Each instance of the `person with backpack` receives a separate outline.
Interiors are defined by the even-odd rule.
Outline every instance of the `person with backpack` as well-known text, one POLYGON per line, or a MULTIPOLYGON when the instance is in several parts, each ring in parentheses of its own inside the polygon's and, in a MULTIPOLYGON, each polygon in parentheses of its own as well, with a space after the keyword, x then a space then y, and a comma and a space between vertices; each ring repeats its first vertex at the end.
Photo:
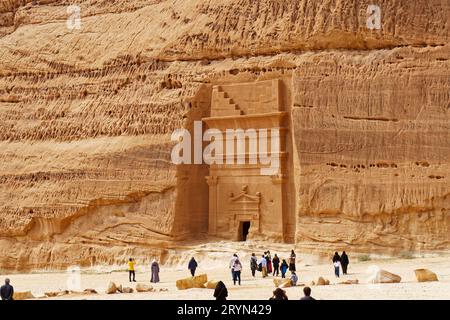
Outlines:
POLYGON ((262 277, 264 278, 267 277, 267 261, 265 256, 263 254, 262 257, 260 261, 259 262, 259 267, 262 273, 262 277))
POLYGON ((229 267, 231 271, 232 279, 233 281, 234 279, 234 272, 233 268, 235 260, 239 258, 238 257, 236 253, 234 253, 229 263, 229 267))
POLYGON ((341 262, 340 263, 341 258, 338 253, 339 252, 335 252, 335 253, 332 260, 333 261, 334 271, 336 277, 339 278, 339 277, 341 262))
POLYGON ((232 269, 233 271, 233 281, 234 285, 236 285, 236 281, 238 281, 238 284, 241 285, 241 277, 242 265, 238 258, 235 259, 232 269))
POLYGON ((250 259, 250 267, 252 274, 253 277, 255 277, 255 273, 258 268, 258 264, 257 257, 256 258, 255 253, 252 253, 252 255, 250 259))

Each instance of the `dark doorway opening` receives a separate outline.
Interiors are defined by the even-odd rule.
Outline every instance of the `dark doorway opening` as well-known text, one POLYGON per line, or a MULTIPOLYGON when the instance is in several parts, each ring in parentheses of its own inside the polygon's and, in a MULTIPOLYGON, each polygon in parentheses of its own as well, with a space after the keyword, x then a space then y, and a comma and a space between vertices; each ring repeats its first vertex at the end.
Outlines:
POLYGON ((245 241, 247 240, 247 236, 249 232, 250 226, 250 221, 244 221, 239 224, 241 224, 240 231, 240 241, 245 241))

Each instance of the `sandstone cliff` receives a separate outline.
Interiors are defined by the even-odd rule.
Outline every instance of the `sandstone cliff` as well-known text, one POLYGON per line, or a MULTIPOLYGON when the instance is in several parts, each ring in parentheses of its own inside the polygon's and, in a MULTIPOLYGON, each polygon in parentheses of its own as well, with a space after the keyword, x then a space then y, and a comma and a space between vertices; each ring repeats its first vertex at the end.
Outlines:
POLYGON ((191 127, 192 121, 210 115, 209 85, 248 82, 277 78, 286 80, 291 90, 289 100, 291 151, 291 206, 294 214, 295 242, 298 247, 310 251, 324 251, 350 247, 361 252, 440 251, 449 250, 450 200, 450 2, 437 0, 378 0, 382 15, 382 30, 368 30, 366 25, 368 1, 349 0, 293 1, 271 0, 168 0, 78 1, 81 11, 81 29, 67 29, 67 8, 72 1, 3 0, 0 6, 0 268, 23 270, 37 268, 61 268, 72 264, 89 265, 119 263, 129 255, 166 257, 179 239, 206 240, 208 203, 205 199, 207 167, 175 166, 170 163, 170 134, 179 127, 191 127))

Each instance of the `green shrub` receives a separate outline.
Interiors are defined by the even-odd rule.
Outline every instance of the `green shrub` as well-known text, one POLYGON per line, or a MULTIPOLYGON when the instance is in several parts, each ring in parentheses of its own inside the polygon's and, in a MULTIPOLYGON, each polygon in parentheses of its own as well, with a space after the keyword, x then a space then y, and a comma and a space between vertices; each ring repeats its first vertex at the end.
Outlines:
POLYGON ((366 255, 359 255, 357 258, 359 262, 361 262, 370 261, 371 259, 370 255, 364 254, 366 255))
POLYGON ((412 252, 408 251, 404 251, 400 253, 399 257, 402 259, 414 259, 414 256, 412 252))

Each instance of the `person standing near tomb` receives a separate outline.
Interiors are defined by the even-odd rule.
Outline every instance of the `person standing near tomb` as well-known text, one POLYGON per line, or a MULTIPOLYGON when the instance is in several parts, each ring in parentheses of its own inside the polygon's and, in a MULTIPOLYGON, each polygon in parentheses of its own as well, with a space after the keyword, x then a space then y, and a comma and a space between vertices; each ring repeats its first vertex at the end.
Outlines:
POLYGON ((295 250, 291 250, 291 253, 289 261, 289 269, 290 271, 294 271, 295 273, 296 269, 296 255, 294 251, 295 250))
POLYGON ((273 260, 272 258, 273 268, 273 276, 278 276, 279 274, 279 270, 280 260, 277 255, 278 254, 275 254, 273 260))
POLYGON ((252 274, 253 277, 255 277, 255 273, 258 267, 258 263, 257 258, 255 255, 255 253, 252 253, 252 255, 250 259, 250 267, 252 274))

